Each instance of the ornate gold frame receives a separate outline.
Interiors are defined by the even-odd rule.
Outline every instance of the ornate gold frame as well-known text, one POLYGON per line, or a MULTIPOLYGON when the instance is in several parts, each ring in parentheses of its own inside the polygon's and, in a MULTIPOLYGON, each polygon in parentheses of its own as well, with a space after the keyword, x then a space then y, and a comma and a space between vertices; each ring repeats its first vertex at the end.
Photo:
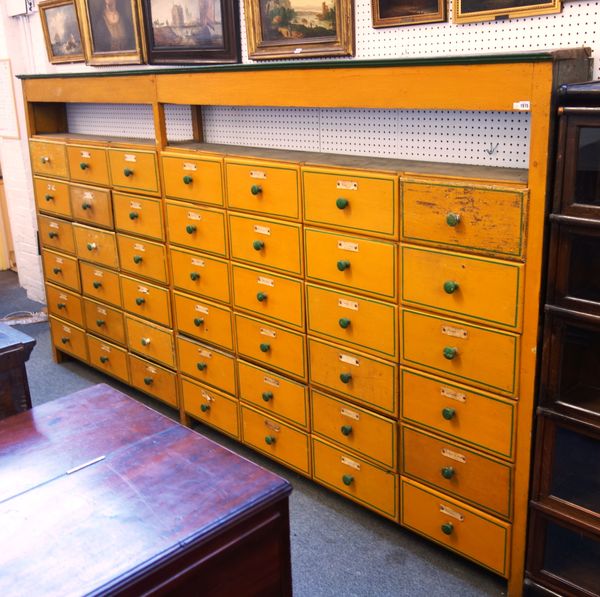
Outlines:
POLYGON ((54 64, 80 62, 84 61, 84 41, 81 32, 81 22, 79 16, 76 0, 46 0, 38 5, 40 16, 49 62, 54 64), (78 26, 82 48, 81 54, 73 54, 65 56, 57 56, 53 54, 52 48, 52 44, 46 16, 46 10, 65 5, 72 5, 78 26))
POLYGON ((427 23, 443 22, 447 20, 446 11, 446 0, 437 0, 437 10, 432 12, 425 12, 418 14, 414 14, 402 16, 386 17, 381 17, 381 0, 371 0, 372 8, 372 27, 378 28, 427 23))
POLYGON ((562 9, 562 0, 549 0, 536 4, 533 0, 531 4, 522 5, 516 0, 514 6, 502 8, 497 8, 467 12, 463 12, 462 7, 463 0, 455 0, 454 5, 453 23, 463 23, 478 22, 492 20, 501 20, 522 17, 535 16, 544 14, 559 13, 562 9))

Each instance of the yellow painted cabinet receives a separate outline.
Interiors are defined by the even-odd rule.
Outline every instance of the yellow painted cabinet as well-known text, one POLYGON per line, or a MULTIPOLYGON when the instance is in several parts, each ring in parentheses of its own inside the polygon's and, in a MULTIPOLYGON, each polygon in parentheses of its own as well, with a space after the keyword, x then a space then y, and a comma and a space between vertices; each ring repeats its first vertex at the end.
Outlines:
POLYGON ((218 156, 205 156, 201 158, 196 155, 163 154, 161 156, 166 196, 172 198, 218 206, 224 206, 222 163, 222 158, 218 156))
POLYGON ((108 155, 112 185, 122 190, 155 195, 160 194, 160 189, 157 158, 155 151, 131 149, 108 148, 108 155))

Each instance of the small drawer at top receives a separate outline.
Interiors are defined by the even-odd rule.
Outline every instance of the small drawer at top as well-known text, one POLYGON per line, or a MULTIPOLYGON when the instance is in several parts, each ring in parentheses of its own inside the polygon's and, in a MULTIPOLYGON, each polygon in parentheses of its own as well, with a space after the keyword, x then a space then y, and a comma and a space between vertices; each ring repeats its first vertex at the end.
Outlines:
POLYGON ((164 244, 146 240, 117 233, 117 242, 119 250, 121 269, 124 271, 165 284, 167 284, 169 279, 166 258, 166 249, 164 244))
POLYGON ((222 171, 222 158, 217 156, 206 156, 200 157, 187 155, 183 156, 177 155, 162 154, 161 159, 166 197, 219 206, 224 206, 222 171))
POLYGON ((30 142, 30 150, 33 174, 55 176, 61 178, 68 178, 69 174, 65 146, 64 142, 60 141, 45 141, 32 139, 30 142))
POLYGON ((113 228, 113 217, 110 190, 93 187, 85 187, 77 185, 70 185, 70 196, 73 218, 81 223, 108 228, 113 228))
POLYGON ((40 215, 39 218, 39 232, 41 245, 45 248, 49 248, 63 252, 75 254, 75 242, 72 223, 58 218, 40 215))
POLYGON ((115 269, 119 268, 119 259, 117 251, 117 246, 114 232, 104 231, 79 224, 74 224, 75 240, 76 244, 77 254, 80 259, 115 269))
POLYGON ((114 187, 135 192, 146 193, 154 195, 160 195, 157 158, 155 151, 109 148, 108 153, 112 183, 114 187))
POLYGON ((46 178, 34 176, 34 187, 36 204, 39 211, 62 217, 72 218, 71 206, 69 196, 69 187, 68 183, 46 178))
POLYGON ((67 157, 69 164, 70 176, 72 181, 84 182, 92 184, 106 185, 110 185, 106 149, 102 147, 67 145, 67 157))
POLYGON ((163 223, 162 208, 160 200, 139 196, 131 195, 115 192, 113 194, 113 201, 115 224, 116 230, 146 237, 157 240, 165 240, 163 223))
POLYGON ((226 184, 228 208, 296 220, 300 220, 300 210, 299 167, 293 164, 250 160, 230 157, 225 159, 226 184))

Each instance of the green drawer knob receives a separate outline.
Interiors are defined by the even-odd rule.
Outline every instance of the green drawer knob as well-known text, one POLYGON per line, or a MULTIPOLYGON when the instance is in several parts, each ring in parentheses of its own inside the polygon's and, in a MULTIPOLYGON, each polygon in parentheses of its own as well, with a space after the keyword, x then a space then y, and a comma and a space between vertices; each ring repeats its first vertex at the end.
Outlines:
POLYGON ((89 168, 89 164, 85 163, 86 162, 81 162, 79 165, 81 170, 85 170, 89 168))
POLYGON ((199 371, 203 371, 207 369, 207 363, 201 362, 197 362, 197 368, 199 371))
POLYGON ((276 440, 277 439, 273 436, 269 436, 271 435, 265 437, 265 441, 267 445, 271 445, 275 444, 276 440))
POLYGON ((258 301, 261 302, 265 301, 267 298, 267 294, 263 292, 258 292, 256 296, 258 301))
POLYGON ((341 382, 345 384, 349 383, 352 379, 352 375, 349 373, 342 372, 339 377, 341 382))
POLYGON ((452 360, 457 356, 458 352, 457 348, 453 347, 444 347, 443 352, 443 356, 448 360, 452 360))
POLYGON ((444 419, 449 420, 453 419, 456 413, 455 409, 450 407, 444 407, 441 412, 444 419))
POLYGON ((104 356, 100 356, 100 362, 104 364, 108 362, 109 361, 109 357, 102 355, 104 356))
POLYGON ((262 250, 264 248, 265 244, 264 242, 259 240, 254 240, 256 241, 253 241, 252 245, 255 250, 258 251, 262 250))
POLYGON ((461 218, 460 214, 454 213, 448 213, 446 217, 446 221, 447 225, 451 227, 455 227, 460 223, 461 219, 461 218))
POLYGON ((99 289, 102 285, 103 284, 99 281, 93 281, 93 283, 92 284, 95 289, 99 289))
POLYGON ((441 525, 441 529, 444 534, 449 535, 453 532, 454 527, 452 523, 448 522, 441 525))
POLYGON ((192 176, 186 175, 184 176, 183 177, 183 183, 187 185, 191 184, 193 181, 193 180, 192 176))
POLYGON ((144 298, 142 297, 136 297, 135 301, 136 305, 140 306, 144 304, 146 302, 144 298))
POLYGON ((153 378, 149 377, 145 377, 143 380, 145 385, 149 386, 153 384, 153 378))
POLYGON ((135 264, 139 264, 143 261, 143 257, 139 255, 134 255, 133 257, 133 261, 135 264))
POLYGON ((448 294, 453 294, 459 288, 459 284, 457 282, 453 281, 445 281, 443 287, 444 291, 448 294))
POLYGON ((48 194, 46 194, 44 198, 45 198, 46 202, 47 200, 48 202, 53 200, 55 198, 52 195, 48 194))
POLYGON ((57 307, 60 311, 60 309, 64 309, 66 308, 66 304, 64 303, 57 303, 57 307))
POLYGON ((83 202, 81 206, 83 210, 87 210, 92 208, 92 204, 88 202, 83 202))
POLYGON ((348 199, 342 198, 338 198, 336 201, 336 207, 341 210, 345 209, 349 204, 349 203, 348 199))
POLYGON ((348 328, 350 326, 351 322, 351 320, 347 318, 340 318, 338 321, 340 327, 344 329, 348 328))
POLYGON ((202 404, 200 407, 201 411, 204 412, 204 413, 209 411, 210 409, 210 405, 208 404, 202 404))
POLYGON ((262 193, 262 188, 260 185, 256 185, 256 184, 251 186, 250 191, 255 196, 261 193, 262 193))
POLYGON ((441 475, 446 479, 451 479, 454 477, 455 473, 455 469, 453 467, 447 466, 449 467, 443 467, 441 470, 441 475))
POLYGON ((88 243, 87 246, 88 251, 93 251, 97 248, 97 244, 92 242, 93 243, 88 243))
POLYGON ((105 321, 100 319, 96 320, 97 327, 101 327, 105 325, 105 321))
POLYGON ((196 327, 199 327, 204 324, 204 318, 196 317, 198 318, 194 318, 193 322, 196 327))
POLYGON ((273 393, 269 391, 266 391, 262 393, 262 397, 263 401, 268 402, 273 399, 273 393))
POLYGON ((261 352, 266 353, 270 351, 270 344, 268 343, 261 343, 259 347, 261 352))
POLYGON ((138 219, 139 217, 139 213, 134 211, 133 211, 129 213, 129 218, 132 220, 138 219))
POLYGON ((349 436, 352 432, 352 426, 350 425, 342 425, 340 429, 341 433, 345 436, 349 436))
POLYGON ((53 270, 52 270, 55 275, 60 274, 62 271, 62 269, 58 267, 54 267, 53 270))
POLYGON ((353 476, 348 474, 344 474, 342 477, 342 481, 346 486, 350 486, 353 482, 354 481, 354 477, 353 476))
POLYGON ((197 226, 191 224, 187 224, 185 229, 188 234, 190 234, 190 235, 195 233, 197 229, 197 226))
POLYGON ((52 239, 57 238, 59 236, 58 232, 52 231, 51 230, 48 234, 49 238, 52 239))
POLYGON ((344 271, 350 268, 351 265, 349 260, 340 260, 338 261, 337 262, 337 269, 340 271, 344 271))
POLYGON ((141 342, 142 346, 146 347, 151 344, 151 339, 149 338, 141 338, 141 342))
POLYGON ((190 279, 193 281, 197 281, 199 278, 200 280, 200 274, 196 272, 191 272, 190 275, 190 279))
POLYGON ((134 173, 135 172, 131 169, 127 168, 126 167, 123 171, 124 176, 127 177, 131 177, 134 173))
POLYGON ((69 343, 70 342, 70 338, 66 337, 62 337, 61 340, 62 343, 65 344, 69 343))

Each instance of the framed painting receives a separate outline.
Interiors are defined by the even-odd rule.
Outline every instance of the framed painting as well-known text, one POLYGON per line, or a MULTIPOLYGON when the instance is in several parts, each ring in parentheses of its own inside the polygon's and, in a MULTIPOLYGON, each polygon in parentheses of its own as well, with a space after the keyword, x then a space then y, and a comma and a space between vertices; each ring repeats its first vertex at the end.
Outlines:
POLYGON ((375 28, 398 26, 416 24, 442 22, 446 20, 446 0, 372 0, 372 23, 375 28))
POLYGON ((72 62, 79 62, 84 60, 84 54, 77 12, 74 0, 48 0, 38 5, 49 61, 54 64, 72 62))
POLYGON ((501 20, 519 17, 526 17, 544 14, 557 13, 561 11, 562 5, 561 0, 455 0, 454 7, 453 21, 456 23, 464 23, 491 20, 501 20))
POLYGON ((148 57, 148 62, 154 64, 191 64, 214 63, 234 63, 240 60, 239 41, 239 21, 238 2, 234 0, 142 0, 144 24, 148 57))
POLYGON ((354 55, 353 13, 353 0, 244 0, 245 8, 249 58, 254 59, 292 58, 354 55))
POLYGON ((86 64, 95 65, 107 65, 136 64, 143 63, 145 59, 145 53, 140 33, 139 12, 138 0, 79 0, 80 5, 81 25, 84 44, 86 64))

